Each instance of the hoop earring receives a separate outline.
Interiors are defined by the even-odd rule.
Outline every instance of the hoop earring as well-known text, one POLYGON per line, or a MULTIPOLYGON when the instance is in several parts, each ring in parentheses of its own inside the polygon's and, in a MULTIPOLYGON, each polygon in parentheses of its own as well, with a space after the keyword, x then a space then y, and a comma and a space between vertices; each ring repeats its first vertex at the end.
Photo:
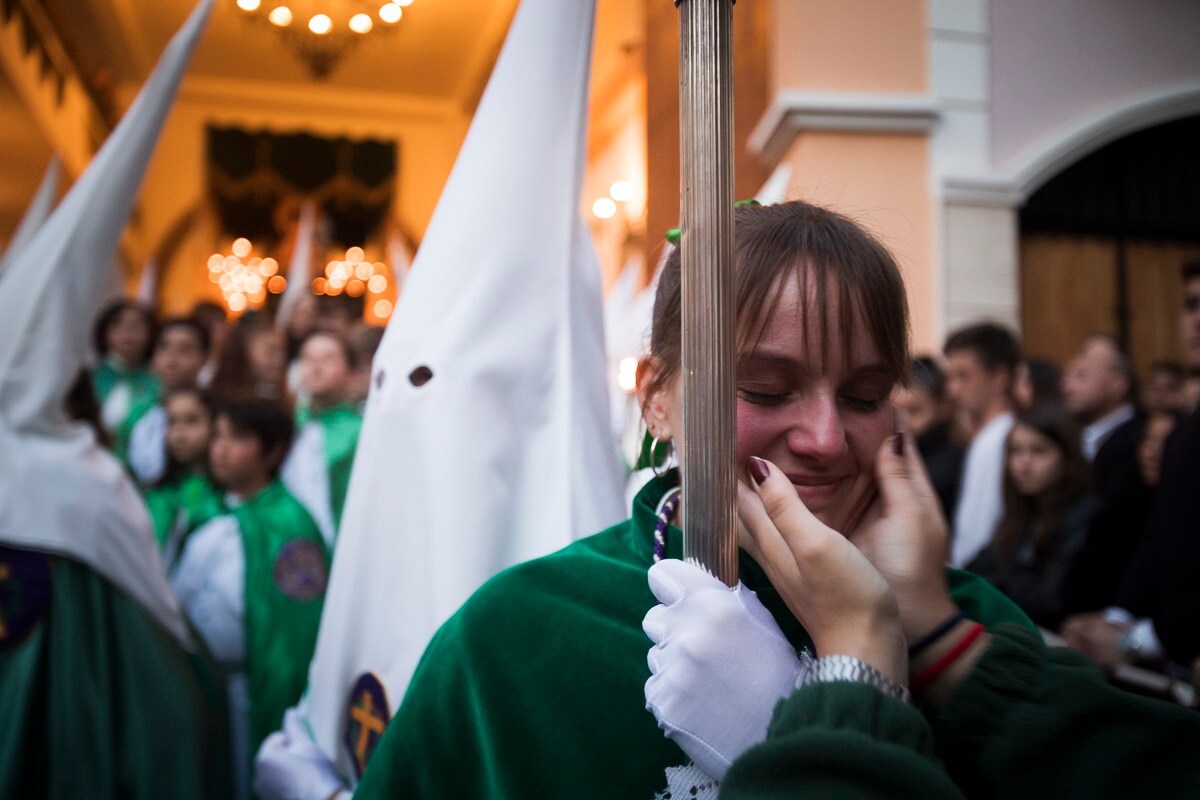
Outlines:
MULTIPOLYGON (((652 440, 649 451, 650 468, 655 477, 661 477, 668 469, 664 467, 660 473, 656 457, 656 453, 660 440, 656 435, 652 440)), ((672 444, 670 439, 661 442, 671 448, 672 444)), ((668 450, 663 459, 665 463, 670 454, 670 450, 668 450)))

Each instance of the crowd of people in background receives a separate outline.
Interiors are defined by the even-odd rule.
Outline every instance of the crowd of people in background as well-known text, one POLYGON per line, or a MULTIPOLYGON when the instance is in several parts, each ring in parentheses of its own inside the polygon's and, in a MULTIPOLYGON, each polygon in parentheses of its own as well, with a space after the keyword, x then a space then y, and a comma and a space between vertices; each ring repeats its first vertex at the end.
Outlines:
MULTIPOLYGON (((1131 358, 1113 335, 1089 335, 1065 365, 1023 356, 1017 337, 1003 326, 987 322, 958 329, 947 338, 942 359, 925 357, 914 360, 910 384, 898 388, 893 399, 906 427, 912 431, 952 532, 949 562, 983 576, 1013 599, 1044 631, 1057 634, 1105 668, 1134 665, 1200 681, 1200 599, 1195 578, 1200 572, 1200 517, 1197 500, 1200 479, 1200 261, 1182 267, 1181 341, 1185 362, 1156 361, 1140 388, 1131 358)), ((1025 349, 1036 353, 1037 342, 1026 342, 1025 349)))
POLYGON ((90 423, 128 470, 145 497, 168 578, 189 619, 224 675, 230 710, 236 796, 248 796, 252 759, 260 744, 303 691, 316 638, 325 586, 354 458, 370 376, 370 363, 383 334, 336 298, 309 296, 291 308, 285 325, 265 313, 248 313, 231 322, 216 303, 200 302, 189 315, 156 319, 151 310, 128 299, 112 303, 95 322, 94 345, 98 358, 89 375, 80 377, 67 405, 70 416, 90 423))

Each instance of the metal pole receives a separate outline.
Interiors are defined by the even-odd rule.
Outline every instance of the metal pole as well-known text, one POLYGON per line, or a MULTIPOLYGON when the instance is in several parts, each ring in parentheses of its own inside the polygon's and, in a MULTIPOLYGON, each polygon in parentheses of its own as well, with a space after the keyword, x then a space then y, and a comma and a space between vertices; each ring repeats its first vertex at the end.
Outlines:
POLYGON ((684 558, 699 563, 730 586, 737 582, 736 470, 735 457, 735 327, 733 277, 733 161, 732 0, 677 0, 681 24, 680 57, 682 273, 682 369, 683 423, 682 448, 684 558))

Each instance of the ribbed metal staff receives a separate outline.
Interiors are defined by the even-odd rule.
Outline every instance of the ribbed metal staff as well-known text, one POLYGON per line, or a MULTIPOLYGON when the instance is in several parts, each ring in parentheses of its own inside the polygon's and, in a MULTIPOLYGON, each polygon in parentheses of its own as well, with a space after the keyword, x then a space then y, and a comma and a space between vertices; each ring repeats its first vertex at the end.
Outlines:
POLYGON ((735 321, 733 271, 733 143, 732 0, 676 0, 681 22, 680 57, 682 273, 682 367, 683 425, 682 448, 684 557, 703 566, 730 586, 737 581, 736 473, 735 454, 735 321))

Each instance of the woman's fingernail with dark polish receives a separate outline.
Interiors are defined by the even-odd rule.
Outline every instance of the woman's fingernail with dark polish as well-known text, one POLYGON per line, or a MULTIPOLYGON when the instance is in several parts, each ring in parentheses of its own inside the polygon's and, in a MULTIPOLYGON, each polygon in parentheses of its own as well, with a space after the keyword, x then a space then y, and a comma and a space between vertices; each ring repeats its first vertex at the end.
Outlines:
POLYGON ((762 485, 769 478, 769 468, 766 462, 759 458, 755 457, 751 457, 748 462, 748 470, 751 476, 757 485, 762 485))
POLYGON ((898 457, 903 457, 905 445, 904 442, 904 437, 902 433, 898 433, 893 436, 892 446, 894 454, 898 457))

